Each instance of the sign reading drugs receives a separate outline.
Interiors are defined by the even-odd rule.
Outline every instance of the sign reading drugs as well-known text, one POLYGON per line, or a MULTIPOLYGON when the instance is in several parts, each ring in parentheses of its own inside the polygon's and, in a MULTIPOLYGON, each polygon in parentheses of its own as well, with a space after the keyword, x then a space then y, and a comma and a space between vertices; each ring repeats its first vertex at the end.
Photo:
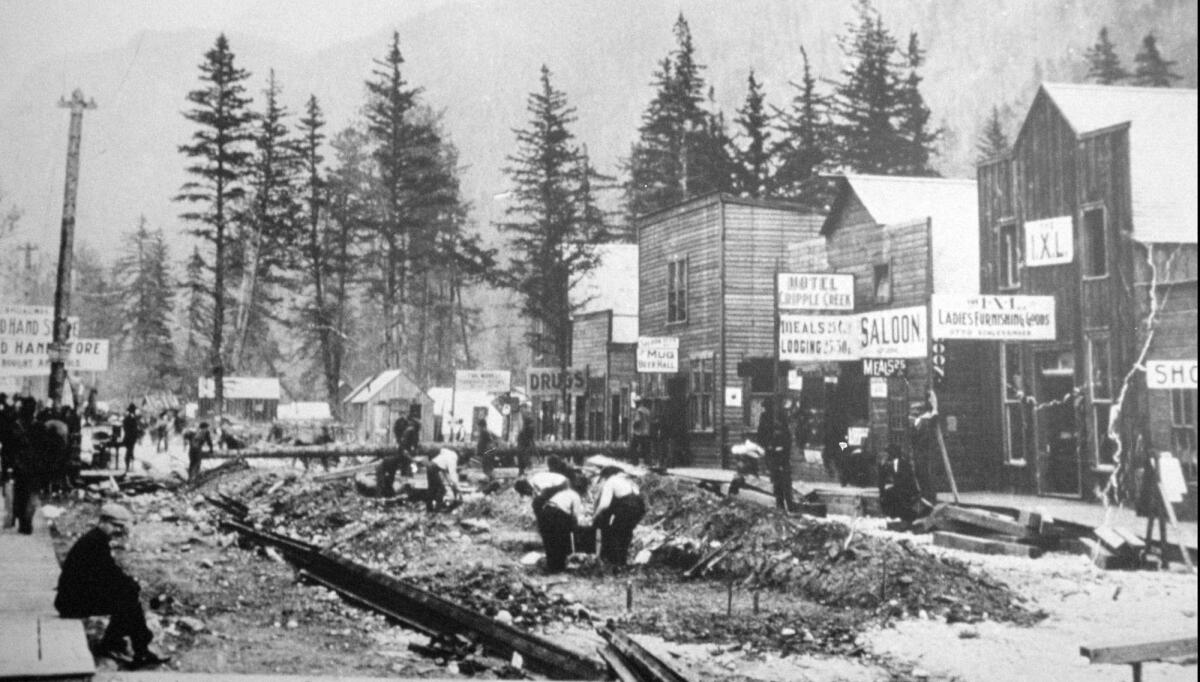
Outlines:
MULTIPOLYGON (((0 337, 12 340, 20 339, 30 341, 44 340, 48 341, 53 338, 54 310, 52 306, 0 305, 0 337)), ((78 317, 68 317, 68 338, 75 337, 79 323, 78 317)))
POLYGON ((861 357, 882 358, 924 358, 928 355, 927 312, 925 305, 913 307, 865 312, 857 316, 856 327, 858 353, 853 360, 861 357))
POLYGON ((571 395, 582 395, 586 392, 587 376, 586 369, 570 367, 565 372, 558 368, 528 368, 527 373, 527 396, 549 397, 561 395, 565 385, 566 392, 571 395))
POLYGON ((637 348, 637 372, 642 373, 674 373, 678 371, 678 359, 679 341, 678 337, 639 337, 637 348))
POLYGON ((1056 340, 1055 298, 1051 296, 934 294, 931 298, 932 334, 935 338, 987 340, 1056 340))
POLYGON ((1196 389, 1198 384, 1198 369, 1197 360, 1150 360, 1145 363, 1147 389, 1196 389))
POLYGON ((509 391, 511 387, 511 372, 507 370, 455 370, 455 390, 467 392, 467 391, 488 393, 504 393, 509 391))
MULTIPOLYGON (((47 341, 26 341, 19 338, 0 338, 0 375, 9 376, 25 376, 42 374, 49 371, 51 358, 51 343, 47 341)), ((105 339, 77 339, 69 342, 66 354, 63 358, 66 370, 99 372, 108 370, 109 341, 105 339)))
POLYGON ((781 314, 779 325, 779 354, 781 360, 800 362, 832 362, 854 360, 860 357, 854 336, 854 326, 855 316, 828 316, 781 314))
POLYGON ((854 276, 849 274, 815 273, 778 273, 777 281, 778 310, 785 310, 852 311, 854 307, 854 276))
POLYGON ((1071 263, 1074 257, 1073 246, 1073 225, 1071 215, 1024 222, 1025 239, 1025 247, 1024 254, 1026 267, 1035 267, 1071 263))

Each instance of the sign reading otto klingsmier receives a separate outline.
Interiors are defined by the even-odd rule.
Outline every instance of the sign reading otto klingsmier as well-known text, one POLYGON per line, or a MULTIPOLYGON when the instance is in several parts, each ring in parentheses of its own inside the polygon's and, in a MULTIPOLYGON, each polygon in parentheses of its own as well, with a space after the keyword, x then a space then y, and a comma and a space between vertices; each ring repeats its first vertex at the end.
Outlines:
POLYGON ((777 278, 778 310, 843 311, 852 311, 854 307, 854 276, 849 274, 817 273, 778 273, 777 278))
POLYGON ((989 340, 1055 340, 1056 334, 1055 297, 1051 296, 934 294, 931 298, 932 334, 934 338, 989 340))
POLYGON ((678 337, 639 337, 637 348, 637 371, 641 373, 674 373, 678 371, 678 361, 679 341, 678 337))

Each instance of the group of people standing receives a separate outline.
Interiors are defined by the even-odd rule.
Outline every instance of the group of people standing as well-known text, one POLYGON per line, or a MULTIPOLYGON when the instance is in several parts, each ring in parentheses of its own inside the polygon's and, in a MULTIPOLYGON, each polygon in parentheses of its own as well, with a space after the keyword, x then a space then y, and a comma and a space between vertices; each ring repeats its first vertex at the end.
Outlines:
POLYGON ((7 508, 11 504, 11 511, 6 510, 4 521, 6 527, 16 525, 21 534, 31 534, 34 515, 41 493, 56 480, 65 480, 70 471, 73 447, 78 447, 82 425, 78 414, 69 407, 40 407, 33 397, 23 397, 10 404, 7 394, 0 393, 0 485, 3 489, 7 508))

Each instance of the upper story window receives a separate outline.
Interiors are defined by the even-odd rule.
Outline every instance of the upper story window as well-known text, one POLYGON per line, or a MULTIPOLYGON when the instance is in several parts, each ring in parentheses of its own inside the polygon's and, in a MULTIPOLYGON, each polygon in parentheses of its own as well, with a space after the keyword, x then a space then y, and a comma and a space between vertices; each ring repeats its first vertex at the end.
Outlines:
POLYGON ((1016 288, 1020 286, 1021 241, 1017 223, 1008 223, 1000 226, 998 234, 999 276, 998 286, 1002 289, 1016 288))
POLYGON ((688 313, 687 306, 687 285, 688 265, 686 259, 668 261, 667 286, 667 319, 669 323, 686 321, 688 313))
POLYGON ((1108 261, 1105 212, 1103 207, 1086 208, 1083 213, 1081 236, 1081 264, 1083 277, 1102 277, 1108 275, 1108 261))
POLYGON ((884 263, 874 265, 873 287, 874 299, 875 303, 889 303, 892 299, 892 278, 891 274, 890 263, 884 263))

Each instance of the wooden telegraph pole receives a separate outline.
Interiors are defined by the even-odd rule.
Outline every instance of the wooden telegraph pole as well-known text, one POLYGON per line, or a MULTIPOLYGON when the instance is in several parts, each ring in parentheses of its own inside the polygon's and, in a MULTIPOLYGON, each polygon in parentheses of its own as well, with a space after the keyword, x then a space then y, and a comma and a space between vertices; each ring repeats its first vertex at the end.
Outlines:
POLYGON ((53 340, 50 351, 50 376, 48 396, 52 405, 60 406, 66 376, 65 359, 68 348, 70 297, 76 198, 79 172, 79 158, 83 111, 97 106, 92 100, 85 100, 81 91, 76 88, 70 100, 60 99, 58 106, 71 109, 61 234, 54 306, 53 340))

